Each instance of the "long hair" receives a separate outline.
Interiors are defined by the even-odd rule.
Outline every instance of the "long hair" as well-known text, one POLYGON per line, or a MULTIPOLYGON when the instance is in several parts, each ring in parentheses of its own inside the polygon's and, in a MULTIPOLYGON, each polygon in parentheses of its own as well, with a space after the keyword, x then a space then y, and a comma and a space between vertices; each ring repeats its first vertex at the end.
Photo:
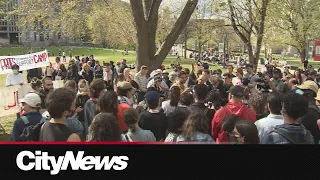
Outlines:
POLYGON ((118 123, 116 119, 113 115, 106 113, 100 113, 94 117, 94 119, 89 129, 88 137, 88 141, 93 142, 103 142, 110 141, 112 142, 121 141, 121 131, 118 123))
POLYGON ((177 107, 180 99, 180 92, 181 94, 180 89, 178 86, 173 86, 170 91, 170 97, 169 95, 170 102, 170 106, 175 107, 177 107))
POLYGON ((243 136, 244 138, 244 144, 258 144, 260 143, 258 131, 256 126, 252 121, 246 120, 241 120, 236 122, 235 127, 240 134, 242 138, 243 136))
POLYGON ((118 99, 117 94, 113 91, 107 91, 98 99, 97 108, 98 111, 104 113, 112 113, 115 117, 118 111, 118 99))
POLYGON ((195 133, 198 132, 204 133, 206 134, 210 132, 207 132, 209 128, 208 126, 207 119, 203 112, 197 111, 195 111, 191 113, 188 118, 184 123, 182 130, 182 135, 187 138, 190 138, 194 137, 195 133))
POLYGON ((123 113, 123 119, 125 123, 128 127, 128 128, 131 132, 135 132, 136 130, 136 124, 139 120, 139 114, 137 110, 133 108, 129 108, 131 109, 126 109, 123 113))
POLYGON ((301 71, 302 70, 299 69, 295 70, 293 75, 294 77, 295 78, 299 80, 298 84, 301 85, 302 83, 302 78, 301 71), (296 74, 297 70, 299 72, 299 76, 297 78, 296 74))

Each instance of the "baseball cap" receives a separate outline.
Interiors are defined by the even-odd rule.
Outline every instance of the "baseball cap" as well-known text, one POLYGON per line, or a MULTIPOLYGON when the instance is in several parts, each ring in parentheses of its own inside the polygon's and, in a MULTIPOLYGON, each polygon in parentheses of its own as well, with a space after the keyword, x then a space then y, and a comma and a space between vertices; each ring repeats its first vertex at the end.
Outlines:
POLYGON ((305 81, 302 85, 296 87, 302 90, 310 90, 314 92, 316 95, 318 92, 318 85, 313 81, 307 80, 309 81, 305 81))
POLYGON ((163 70, 162 74, 168 74, 170 73, 165 70, 163 70))
POLYGON ((155 70, 156 71, 152 71, 150 75, 152 77, 153 77, 160 74, 160 73, 155 70))
POLYGON ((154 82, 161 82, 162 80, 163 79, 159 77, 155 77, 157 78, 154 78, 154 82))
POLYGON ((236 97, 243 97, 244 95, 244 88, 240 86, 233 86, 229 91, 230 94, 236 97))
POLYGON ((40 108, 41 106, 41 99, 39 95, 35 93, 30 93, 26 94, 24 98, 20 99, 20 103, 25 103, 34 108, 40 108))
POLYGON ((117 87, 123 90, 129 89, 133 89, 133 86, 131 85, 132 84, 126 81, 122 81, 124 82, 119 82, 117 85, 117 87))
POLYGON ((149 91, 151 92, 147 92, 145 96, 146 101, 149 103, 151 103, 159 100, 160 98, 160 93, 156 91, 149 91))

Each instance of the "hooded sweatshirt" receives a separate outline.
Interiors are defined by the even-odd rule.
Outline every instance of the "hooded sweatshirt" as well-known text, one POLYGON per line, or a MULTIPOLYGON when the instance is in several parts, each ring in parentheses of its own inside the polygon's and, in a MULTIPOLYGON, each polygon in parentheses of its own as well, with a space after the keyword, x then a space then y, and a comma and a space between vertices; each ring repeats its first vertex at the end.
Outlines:
MULTIPOLYGON (((315 143, 313 138, 310 132, 302 125, 286 124, 281 124, 283 125, 278 125, 273 129, 281 129, 286 132, 287 135, 291 136, 291 139, 292 137, 294 141, 304 144, 313 144, 315 143)), ((271 131, 268 135, 268 138, 264 141, 260 142, 263 144, 291 144, 286 138, 275 132, 271 131)))
POLYGON ((215 114, 212 120, 212 135, 213 139, 218 141, 219 142, 223 141, 220 139, 218 139, 220 135, 224 133, 224 131, 221 127, 221 124, 224 119, 229 115, 234 114, 238 116, 241 120, 250 120, 254 122, 256 121, 256 115, 255 111, 249 108, 244 104, 241 102, 229 102, 226 106, 218 110, 215 114))

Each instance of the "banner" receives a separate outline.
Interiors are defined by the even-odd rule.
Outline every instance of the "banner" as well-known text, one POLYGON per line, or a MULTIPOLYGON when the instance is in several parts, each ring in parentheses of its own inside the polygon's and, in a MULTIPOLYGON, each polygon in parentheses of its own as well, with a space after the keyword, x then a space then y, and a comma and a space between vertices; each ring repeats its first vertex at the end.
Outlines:
MULTIPOLYGON (((24 97, 31 89, 31 85, 30 84, 26 84, 22 86, 18 85, 16 86, 4 87, 0 88, 0 97, 2 97, 1 101, 0 102, 0 117, 12 115, 17 113, 20 111, 19 100, 20 99, 24 97)), ((58 81, 53 81, 53 85, 55 89, 63 87, 64 84, 62 79, 58 81)))
POLYGON ((316 61, 320 61, 320 40, 316 40, 315 42, 314 49, 314 60, 316 61))
POLYGON ((22 71, 37 68, 42 67, 49 66, 49 59, 48 54, 46 49, 45 51, 29 54, 24 55, 12 56, 0 56, 0 66, 1 66, 0 70, 0 74, 7 74, 12 72, 11 69, 12 64, 16 64, 21 68, 18 70, 22 71))

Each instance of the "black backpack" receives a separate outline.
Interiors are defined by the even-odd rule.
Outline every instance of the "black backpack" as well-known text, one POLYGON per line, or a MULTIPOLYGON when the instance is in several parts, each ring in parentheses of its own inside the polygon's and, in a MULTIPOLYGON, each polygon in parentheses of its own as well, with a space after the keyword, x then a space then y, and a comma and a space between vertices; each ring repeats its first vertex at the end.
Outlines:
POLYGON ((30 142, 40 141, 40 132, 42 131, 43 127, 47 120, 46 118, 42 118, 40 122, 38 124, 34 125, 29 125, 30 123, 26 116, 22 116, 24 117, 21 117, 25 124, 27 125, 23 131, 23 132, 19 137, 17 140, 19 142, 30 142))

